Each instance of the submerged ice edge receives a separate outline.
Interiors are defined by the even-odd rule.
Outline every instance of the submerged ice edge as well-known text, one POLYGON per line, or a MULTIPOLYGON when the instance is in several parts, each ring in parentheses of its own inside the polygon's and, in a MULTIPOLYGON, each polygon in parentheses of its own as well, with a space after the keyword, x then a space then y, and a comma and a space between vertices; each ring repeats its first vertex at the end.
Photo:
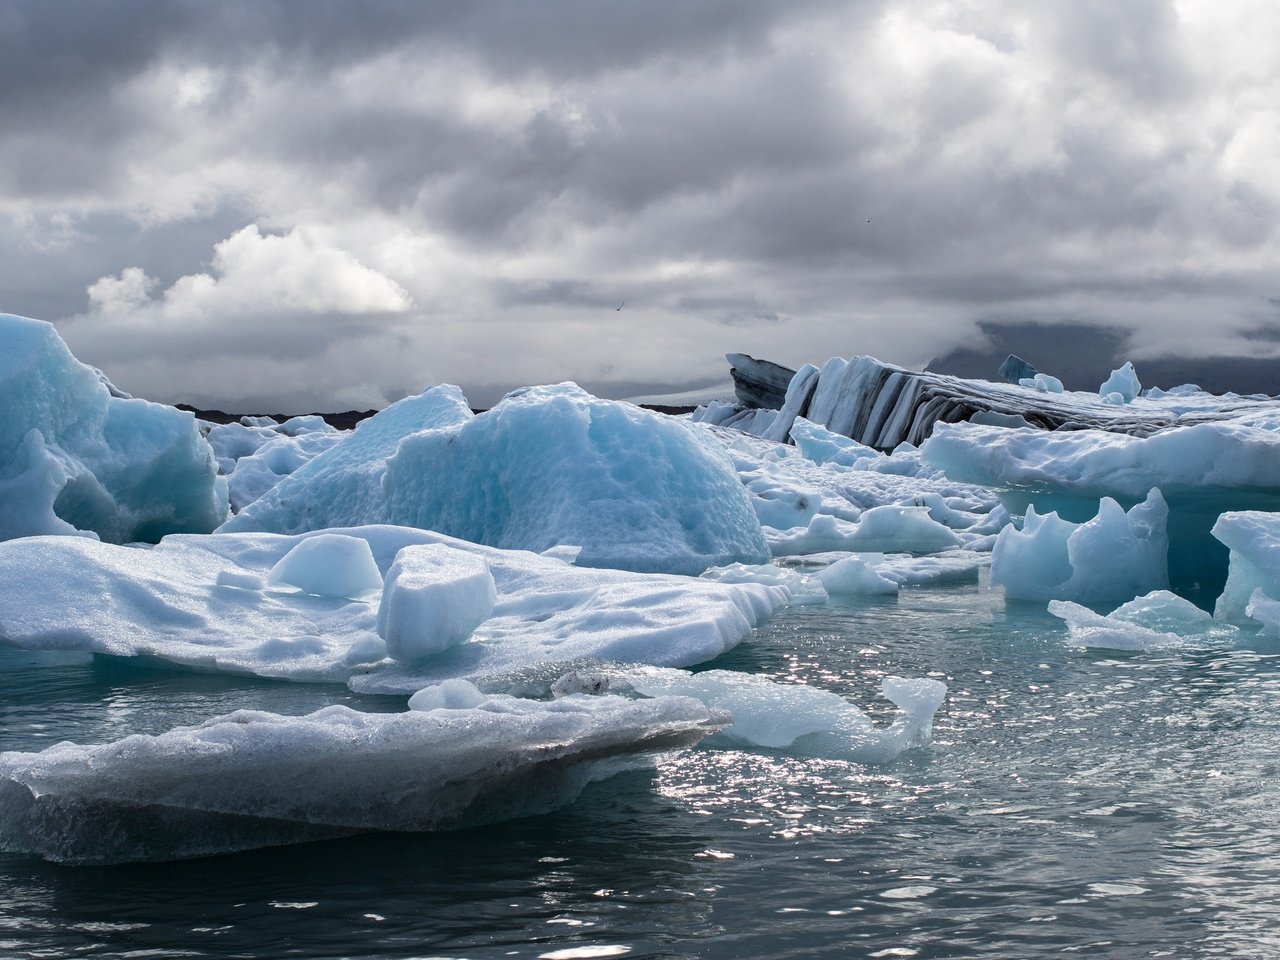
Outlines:
POLYGON ((731 721, 727 715, 690 698, 671 697, 643 700, 579 695, 547 703, 493 696, 470 708, 369 715, 336 705, 299 718, 246 710, 156 736, 136 735, 94 748, 62 743, 39 753, 0 753, 0 847, 73 865, 187 858, 378 830, 431 832, 545 812, 573 799, 591 778, 620 769, 618 763, 691 746, 731 721))

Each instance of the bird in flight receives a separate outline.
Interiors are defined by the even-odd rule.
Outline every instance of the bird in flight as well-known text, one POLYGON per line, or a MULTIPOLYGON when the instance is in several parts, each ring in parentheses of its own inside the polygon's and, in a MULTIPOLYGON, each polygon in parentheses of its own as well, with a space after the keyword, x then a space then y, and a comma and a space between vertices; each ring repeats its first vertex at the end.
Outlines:
POLYGON ((625 307, 625 301, 624 301, 616 308, 615 309, 616 312, 621 310, 624 305, 625 307))

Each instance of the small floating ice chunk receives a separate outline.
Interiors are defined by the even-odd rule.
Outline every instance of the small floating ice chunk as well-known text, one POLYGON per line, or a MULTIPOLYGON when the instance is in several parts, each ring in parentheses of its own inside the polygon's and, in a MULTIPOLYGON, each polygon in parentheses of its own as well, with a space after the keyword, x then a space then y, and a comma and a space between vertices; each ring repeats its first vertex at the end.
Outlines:
POLYGON ((1157 590, 1125 603, 1107 615, 1099 614, 1074 602, 1053 600, 1047 605, 1050 613, 1066 621, 1070 632, 1069 645, 1118 650, 1152 650, 1185 645, 1193 641, 1228 636, 1235 633, 1235 628, 1220 626, 1212 616, 1189 601, 1168 591, 1157 590))
POLYGON ((960 546, 960 542, 951 529, 931 517, 929 507, 885 505, 865 510, 858 521, 858 529, 854 537, 854 550, 867 551, 921 553, 931 553, 960 546))
POLYGON ((411 710, 424 711, 441 709, 448 710, 473 709, 486 701, 487 697, 475 685, 461 678, 453 678, 425 688, 410 697, 408 705, 411 710))
POLYGON ((855 555, 840 560, 822 570, 816 575, 830 595, 897 595, 900 584, 880 573, 874 563, 855 555))
POLYGON ((1001 531, 992 554, 992 583, 1004 586, 1007 598, 1029 600, 1068 599, 1086 604, 1123 599, 1168 586, 1166 521, 1167 508, 1159 490, 1153 487, 1145 501, 1127 512, 1111 497, 1100 500, 1098 516, 1082 524, 1070 523, 1052 512, 1042 517, 1029 506, 1022 531, 1010 526, 1001 531))
POLYGON ((933 519, 926 506, 905 506, 888 504, 864 510, 856 524, 825 514, 813 516, 806 528, 783 533, 766 529, 766 536, 775 557, 832 551, 932 553, 960 546, 960 540, 949 528, 933 519))
POLYGON ((1122 403, 1130 403, 1141 393, 1141 384, 1131 361, 1127 361, 1119 368, 1114 370, 1106 381, 1099 388, 1099 395, 1111 402, 1115 402, 1109 396, 1114 393, 1120 395, 1122 403))
POLYGON ((1064 387, 1060 379, 1040 372, 1033 377, 1018 380, 1020 386, 1047 393, 1064 393, 1064 387))
POLYGON ((388 656, 396 660, 409 661, 432 656, 466 640, 476 628, 493 614, 497 596, 495 581, 485 559, 438 544, 405 546, 398 554, 387 576, 377 620, 377 633, 386 641, 388 656))
POLYGON ((828 593, 819 577, 769 564, 754 565, 733 564, 714 568, 703 573, 700 578, 721 583, 756 584, 779 588, 786 590, 787 602, 794 606, 826 603, 829 598, 828 593))
POLYGON ((1272 599, 1280 598, 1280 513, 1257 511, 1234 511, 1221 514, 1212 528, 1212 536, 1229 548, 1229 570, 1225 587, 1216 604, 1215 615, 1219 620, 1243 624, 1252 615, 1246 610, 1260 591, 1272 599))
POLYGON ((946 685, 938 680, 885 678, 880 691, 903 711, 890 727, 876 727, 862 710, 834 693, 802 684, 782 684, 760 676, 722 670, 692 674, 681 670, 648 668, 628 672, 625 678, 636 692, 649 696, 686 696, 696 698, 710 707, 731 712, 734 722, 719 735, 735 743, 790 750, 794 753, 851 759, 867 763, 889 762, 907 748, 926 744, 931 736, 932 718, 946 694, 946 685))
POLYGON ((609 677, 605 674, 571 671, 566 673, 553 682, 550 690, 556 699, 577 694, 600 695, 607 693, 610 685, 609 677))
POLYGON ((1246 615, 1262 625, 1259 635, 1270 638, 1280 637, 1280 601, 1273 600, 1264 593, 1262 589, 1258 587, 1254 592, 1245 610, 1246 615))
MULTIPOLYGON (((338 598, 354 598, 383 587, 382 577, 367 542, 360 538, 334 533, 325 533, 303 539, 273 566, 267 576, 267 584, 291 586, 319 596, 338 598)), ((219 574, 220 581, 227 572, 219 574)))

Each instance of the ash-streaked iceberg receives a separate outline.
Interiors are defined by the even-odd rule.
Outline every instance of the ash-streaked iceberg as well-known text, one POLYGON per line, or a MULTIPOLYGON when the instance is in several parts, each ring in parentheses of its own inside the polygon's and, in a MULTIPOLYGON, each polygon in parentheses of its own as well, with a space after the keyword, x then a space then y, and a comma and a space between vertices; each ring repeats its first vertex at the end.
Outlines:
POLYGON ((729 723, 729 716, 688 697, 642 700, 576 695, 545 703, 494 695, 470 706, 378 714, 333 705, 301 718, 244 710, 154 736, 135 735, 95 747, 63 742, 38 753, 0 753, 0 848, 33 853, 52 861, 81 864, 186 858, 373 831, 434 831, 544 812, 571 800, 589 780, 647 755, 688 747, 729 723))
MULTIPOLYGON (((408 693, 450 677, 482 678, 534 666, 593 659, 675 666, 703 663, 730 649, 789 599, 784 588, 769 585, 717 583, 679 576, 581 568, 552 557, 486 547, 409 527, 371 526, 292 536, 259 533, 169 537, 153 548, 120 547, 74 537, 25 538, 0 544, 0 643, 30 649, 79 650, 108 655, 151 657, 192 668, 315 682, 345 682, 362 691, 408 693), (336 536, 357 540, 371 552, 378 573, 385 578, 403 549, 432 544, 459 555, 460 564, 479 557, 489 568, 497 591, 492 613, 466 639, 421 660, 423 638, 411 631, 401 649, 407 663, 387 658, 387 645, 377 630, 381 596, 357 560, 334 582, 317 583, 294 573, 272 586, 269 572, 316 538, 332 545, 336 536)), ((466 578, 453 577, 431 600, 474 608, 477 600, 466 578)), ((391 577, 392 604, 412 604, 413 597, 397 597, 397 578, 391 577)), ((305 575, 314 572, 305 553, 296 565, 305 575)), ((389 614, 384 633, 400 620, 389 614)))
POLYGON ((227 482, 218 476, 213 452, 199 432, 193 415, 167 406, 129 398, 112 389, 100 373, 76 360, 51 324, 0 313, 0 466, 0 540, 33 535, 81 533, 111 542, 154 541, 170 532, 209 532, 228 516, 227 482))
POLYGON ((710 566, 733 562, 763 562, 769 554, 750 501, 720 445, 692 425, 623 403, 597 399, 571 383, 517 390, 488 412, 473 417, 456 387, 441 387, 393 406, 360 425, 352 436, 289 476, 222 527, 227 532, 255 530, 292 533, 332 526, 390 523, 428 529, 493 547, 542 551, 561 546, 579 547, 578 564, 638 571, 696 574, 710 566))

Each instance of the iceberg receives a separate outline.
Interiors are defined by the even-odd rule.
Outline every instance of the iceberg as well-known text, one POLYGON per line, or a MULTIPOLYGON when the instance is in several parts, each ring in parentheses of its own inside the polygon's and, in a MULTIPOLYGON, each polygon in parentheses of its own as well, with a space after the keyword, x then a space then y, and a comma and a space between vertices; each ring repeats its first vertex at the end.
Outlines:
POLYGON ((820 571, 817 576, 829 595, 897 595, 900 583, 878 570, 874 558, 852 555, 839 560, 820 571))
POLYGON ((845 521, 826 514, 818 514, 812 517, 806 527, 785 531, 765 531, 774 557, 832 551, 934 553, 958 547, 961 541, 950 528, 932 518, 928 506, 882 505, 865 510, 856 522, 845 521))
POLYGON ((1227 573, 1227 550, 1209 532, 1219 514, 1230 511, 1280 509, 1280 485, 1276 481, 1275 465, 1280 459, 1280 433, 1270 417, 1256 415, 1223 422, 1205 422, 1169 428, 1144 438, 1097 430, 1060 431, 1016 430, 970 424, 941 424, 921 449, 923 461, 944 470, 952 480, 985 485, 997 490, 1011 514, 1020 515, 1033 503, 1038 513, 1055 512, 1065 520, 1082 521, 1094 515, 1098 499, 1108 496, 1127 508, 1140 503, 1150 489, 1159 487, 1168 505, 1169 577, 1176 590, 1212 600, 1221 588, 1227 573))
MULTIPOLYGON (((677 576, 574 567, 558 558, 481 546, 428 531, 392 526, 367 526, 292 536, 261 534, 172 535, 150 549, 109 545, 77 537, 28 538, 0 543, 0 644, 35 650, 73 650, 123 657, 149 657, 189 668, 311 682, 344 682, 364 692, 408 693, 455 676, 475 680, 533 666, 596 659, 683 667, 710 660, 734 646, 789 599, 784 588, 756 583, 720 583, 677 576), (345 572, 321 594, 267 580, 272 569, 292 555, 307 560, 304 544, 318 538, 332 545, 334 536, 355 539, 371 552, 377 571, 391 586, 363 591, 353 598, 332 595, 372 582, 345 572), (451 609, 463 624, 475 619, 484 599, 466 571, 487 563, 497 592, 492 612, 466 639, 422 660, 416 656, 436 628, 406 623, 414 611, 451 609), (403 550, 430 544, 454 562, 443 564, 437 591, 390 574, 403 550), (390 601, 382 632, 399 636, 409 663, 391 659, 377 625, 382 601, 390 601)), ((401 565, 425 577, 426 563, 401 565)))
POLYGON ((1101 397, 1108 398, 1113 395, 1118 395, 1120 404, 1129 404, 1140 395, 1142 388, 1132 362, 1126 361, 1120 368, 1113 370, 1109 377, 1099 388, 1098 392, 1101 397))
POLYGON ((1042 516, 1029 506, 1021 530, 1009 525, 999 534, 991 558, 991 584, 1004 586, 1007 598, 1026 600, 1070 600, 1085 604, 1127 599, 1168 586, 1166 521, 1167 508, 1159 490, 1153 488, 1145 500, 1127 512, 1112 498, 1101 499, 1096 517, 1080 525, 1063 519, 1053 512, 1042 516))
POLYGON ((462 706, 444 700, 433 708, 385 714, 359 712, 337 704, 300 718, 244 710, 155 736, 135 735, 95 747, 63 742, 39 753, 0 753, 0 847, 33 853, 52 861, 79 864, 186 858, 373 831, 435 831, 544 812, 569 801, 591 780, 643 755, 686 748, 729 723, 728 716, 687 697, 640 700, 579 695, 543 703, 496 695, 462 706))
POLYGON ((330 527, 385 523, 428 529, 489 546, 540 551, 563 545, 580 546, 579 565, 640 571, 697 574, 708 567, 733 562, 762 562, 769 554, 751 504, 721 446, 696 426, 623 403, 597 399, 571 383, 514 391, 488 412, 473 417, 457 387, 439 387, 393 406, 360 425, 349 438, 303 466, 223 526, 223 532, 263 531, 293 533, 330 527))
POLYGON ((1212 536, 1229 549, 1229 571, 1224 588, 1216 603, 1214 614, 1220 621, 1245 624, 1252 615, 1247 609, 1261 596, 1273 600, 1280 599, 1280 513, 1256 511, 1236 511, 1224 513, 1218 517, 1212 529, 1212 536))
POLYGON ((130 398, 113 389, 99 372, 77 361, 50 323, 0 313, 0 404, 6 413, 0 423, 0 539, 49 534, 82 534, 115 543, 154 541, 171 532, 208 533, 228 517, 227 480, 218 476, 213 452, 199 432, 193 415, 167 406, 130 398))
POLYGON ((388 461, 394 457, 402 439, 417 431, 457 426, 474 417, 460 389, 447 384, 398 401, 363 422, 339 442, 278 481, 270 490, 224 524, 220 532, 239 532, 259 530, 291 534, 326 528, 387 522, 383 481, 388 461))
POLYGON ((282 479, 343 439, 346 433, 331 426, 317 415, 294 417, 280 424, 269 418, 245 417, 238 423, 219 424, 205 423, 200 426, 214 452, 220 470, 227 478, 231 509, 237 512, 261 497, 282 479))

